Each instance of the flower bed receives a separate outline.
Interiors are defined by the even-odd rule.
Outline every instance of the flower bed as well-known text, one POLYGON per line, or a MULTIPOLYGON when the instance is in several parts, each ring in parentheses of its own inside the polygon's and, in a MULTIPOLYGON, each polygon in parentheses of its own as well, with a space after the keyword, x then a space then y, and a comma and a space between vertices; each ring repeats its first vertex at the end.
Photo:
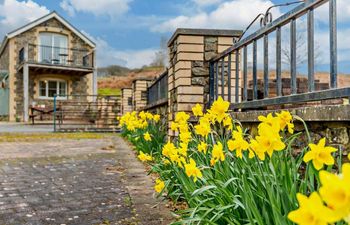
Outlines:
POLYGON ((155 189, 160 194, 165 193, 174 201, 186 201, 189 208, 176 212, 179 220, 173 224, 257 224, 261 225, 272 224, 303 224, 307 225, 336 224, 347 224, 350 220, 350 163, 343 164, 342 153, 338 154, 337 149, 326 145, 326 140, 322 139, 316 144, 310 142, 309 146, 303 149, 296 156, 291 146, 293 142, 302 135, 309 135, 306 128, 306 133, 294 133, 294 127, 293 120, 302 120, 286 111, 259 117, 260 122, 257 135, 252 136, 241 126, 240 122, 231 117, 228 111, 229 103, 219 98, 205 114, 200 105, 196 105, 193 109, 193 115, 198 118, 198 124, 189 124, 190 115, 183 112, 178 112, 173 123, 169 127, 178 133, 178 137, 165 143, 165 137, 166 131, 159 121, 159 115, 142 112, 138 114, 135 112, 124 115, 120 120, 123 127, 123 135, 134 144, 139 152, 139 159, 148 162, 152 167, 152 171, 160 174, 156 182, 155 189))

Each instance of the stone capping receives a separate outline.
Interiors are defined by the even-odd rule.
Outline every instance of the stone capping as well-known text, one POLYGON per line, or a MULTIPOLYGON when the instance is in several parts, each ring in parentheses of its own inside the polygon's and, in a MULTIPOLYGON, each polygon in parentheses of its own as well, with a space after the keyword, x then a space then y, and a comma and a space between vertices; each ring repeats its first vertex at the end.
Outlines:
POLYGON ((202 36, 207 36, 226 37, 239 37, 243 34, 242 30, 238 30, 218 29, 200 29, 182 28, 178 28, 172 36, 168 42, 168 48, 172 44, 177 37, 177 36, 182 35, 202 36))
POLYGON ((145 78, 139 77, 141 78, 136 78, 131 82, 134 83, 138 81, 153 81, 154 79, 155 78, 151 78, 143 77, 145 78))
POLYGON ((330 121, 335 122, 346 121, 350 121, 350 105, 331 105, 327 106, 318 106, 306 107, 291 109, 267 110, 250 111, 244 112, 232 112, 233 117, 241 122, 259 122, 258 117, 260 115, 266 115, 271 112, 279 112, 285 110, 290 111, 291 113, 300 117, 305 121, 309 122, 316 121, 325 121, 323 122, 330 121))

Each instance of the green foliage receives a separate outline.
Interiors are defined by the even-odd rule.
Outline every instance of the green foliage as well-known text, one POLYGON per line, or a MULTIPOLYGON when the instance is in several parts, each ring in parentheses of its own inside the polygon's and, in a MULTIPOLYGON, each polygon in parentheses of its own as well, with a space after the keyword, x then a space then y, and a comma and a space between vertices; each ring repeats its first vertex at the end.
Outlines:
POLYGON ((99 88, 98 91, 98 95, 119 95, 121 94, 121 90, 120 89, 108 88, 99 88))

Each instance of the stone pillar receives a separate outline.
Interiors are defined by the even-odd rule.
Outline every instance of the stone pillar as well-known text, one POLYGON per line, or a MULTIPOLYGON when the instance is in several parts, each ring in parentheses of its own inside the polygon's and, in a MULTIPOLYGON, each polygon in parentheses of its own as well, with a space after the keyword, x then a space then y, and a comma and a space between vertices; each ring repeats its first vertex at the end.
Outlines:
MULTIPOLYGON (((233 39, 239 37, 243 32, 236 30, 222 30, 200 29, 177 29, 171 38, 168 43, 169 51, 168 95, 169 99, 168 104, 169 112, 168 120, 170 124, 173 121, 176 113, 180 111, 191 112, 192 107, 198 103, 204 106, 209 102, 209 60, 220 52, 221 52, 233 45, 233 39)), ((169 130, 169 136, 175 136, 174 132, 169 130)), ((232 57, 233 63, 236 57, 232 57)), ((234 79, 234 72, 232 72, 232 76, 234 79)), ((234 85, 234 81, 232 78, 232 85, 234 85)), ((233 90, 231 94, 235 94, 233 90)))
POLYGON ((130 88, 124 88, 120 91, 122 92, 121 107, 121 114, 123 115, 128 112, 131 112, 132 110, 132 89, 130 88), (131 105, 129 104, 130 102, 131 104, 131 105))
POLYGON ((133 106, 133 110, 137 111, 141 111, 142 110, 146 107, 147 103, 147 89, 150 83, 151 83, 153 79, 147 78, 143 78, 141 79, 137 79, 133 81, 132 88, 132 94, 133 106))
POLYGON ((25 64, 23 68, 23 103, 23 120, 24 122, 28 122, 29 114, 28 116, 29 104, 29 69, 28 64, 25 64))

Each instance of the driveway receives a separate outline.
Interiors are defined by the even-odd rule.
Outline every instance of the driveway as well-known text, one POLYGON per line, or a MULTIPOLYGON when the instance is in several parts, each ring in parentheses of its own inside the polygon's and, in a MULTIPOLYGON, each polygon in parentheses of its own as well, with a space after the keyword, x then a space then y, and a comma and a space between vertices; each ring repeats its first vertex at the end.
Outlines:
POLYGON ((169 223, 169 212, 163 204, 153 197, 152 180, 147 176, 143 165, 137 161, 131 149, 121 138, 111 134, 99 139, 55 139, 54 136, 46 140, 6 142, 0 143, 0 224, 10 225, 14 224, 45 224, 50 225, 59 224, 121 224, 125 225, 130 224, 160 225, 169 223))

